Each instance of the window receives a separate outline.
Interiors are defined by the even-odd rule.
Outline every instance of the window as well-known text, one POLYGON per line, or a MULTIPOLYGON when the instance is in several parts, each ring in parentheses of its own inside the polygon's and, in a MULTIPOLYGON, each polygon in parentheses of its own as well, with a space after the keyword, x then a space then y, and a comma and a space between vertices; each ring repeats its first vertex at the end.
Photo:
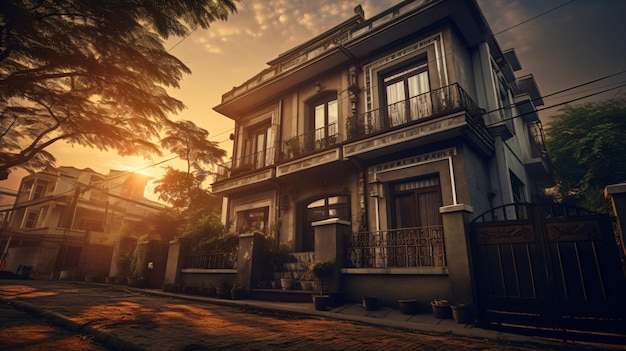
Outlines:
POLYGON ((269 207, 264 207, 255 209, 243 211, 237 213, 237 233, 247 233, 257 231, 263 233, 267 233, 269 211, 269 207))
POLYGON ((273 158, 272 145, 274 137, 273 136, 273 131, 268 121, 246 129, 246 133, 244 141, 244 155, 242 159, 241 158, 236 166, 237 168, 254 169, 258 169, 273 163, 273 158))
POLYGON ((46 193, 48 182, 42 180, 38 180, 36 183, 33 193, 32 198, 33 200, 36 199, 42 198, 46 193))
POLYGON ((307 203, 304 210, 304 227, 302 233, 302 251, 306 252, 315 250, 315 239, 314 228, 311 223, 326 219, 335 218, 350 221, 350 207, 349 196, 341 195, 338 196, 330 196, 321 198, 307 203))
POLYGON ((26 214, 26 215, 23 227, 28 229, 35 228, 38 216, 38 213, 34 211, 28 211, 26 214))
POLYGON ((442 217, 438 209, 443 205, 438 175, 425 178, 413 179, 391 184, 391 210, 392 223, 394 230, 390 230, 388 234, 388 246, 387 265, 391 267, 446 267, 443 236, 442 217))
POLYGON ((510 173, 511 185, 513 200, 516 203, 521 203, 525 202, 524 188, 524 184, 516 175, 511 172, 510 173))
POLYGON ((427 67, 427 63, 425 62, 419 64, 388 75, 383 78, 384 90, 384 100, 386 104, 387 122, 389 127, 397 126, 407 122, 432 115, 432 106, 430 94, 430 87, 427 67))
POLYGON ((338 101, 335 93, 329 94, 312 102, 311 104, 313 120, 311 125, 314 132, 314 149, 320 149, 328 146, 333 145, 337 142, 338 124, 338 101))

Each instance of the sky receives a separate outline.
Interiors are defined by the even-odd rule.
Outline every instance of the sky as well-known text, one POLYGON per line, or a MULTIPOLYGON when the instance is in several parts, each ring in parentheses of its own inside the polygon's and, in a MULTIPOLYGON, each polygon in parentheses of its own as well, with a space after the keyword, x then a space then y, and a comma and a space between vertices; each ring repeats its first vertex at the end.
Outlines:
MULTIPOLYGON (((230 16, 227 22, 214 22, 209 29, 196 31, 186 38, 172 38, 165 44, 172 55, 179 57, 193 72, 183 78, 180 89, 169 90, 169 94, 183 101, 187 107, 182 113, 172 116, 173 120, 190 120, 209 131, 209 139, 216 142, 230 154, 233 147, 228 135, 233 132, 234 122, 211 109, 221 102, 222 95, 267 68, 268 61, 340 23, 354 15, 354 7, 361 5, 368 19, 402 0, 364 0, 348 1, 326 0, 241 0, 238 5, 238 13, 230 16)), ((626 70, 626 48, 624 36, 626 32, 626 0, 477 0, 502 50, 514 48, 523 68, 516 75, 533 74, 541 92, 544 96, 626 70)), ((172 155, 146 160, 141 158, 121 157, 114 152, 104 152, 94 149, 59 144, 50 149, 57 159, 57 165, 92 169, 105 175, 111 170, 132 170, 158 178, 164 173, 163 165, 183 169, 183 162, 175 160, 168 161, 154 167, 149 165, 170 159, 172 155)), ((545 121, 552 115, 558 114, 558 107, 548 107, 626 83, 626 72, 611 78, 545 98, 540 116, 545 121)), ((14 171, 6 181, 0 181, 0 188, 17 189, 25 171, 14 171)), ((626 95, 626 87, 591 98, 600 99, 626 95)), ((148 198, 156 199, 151 182, 145 192, 148 198)), ((0 200, 2 204, 14 199, 6 197, 0 200)))

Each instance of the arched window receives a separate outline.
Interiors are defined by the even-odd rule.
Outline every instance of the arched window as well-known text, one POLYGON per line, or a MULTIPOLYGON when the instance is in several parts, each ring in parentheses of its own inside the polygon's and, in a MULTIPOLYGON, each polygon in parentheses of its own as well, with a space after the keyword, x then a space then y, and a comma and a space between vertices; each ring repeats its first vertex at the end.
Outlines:
POLYGON ((315 247, 315 240, 314 229, 311 224, 318 221, 334 218, 350 221, 350 203, 349 196, 345 195, 334 195, 332 196, 326 196, 306 203, 304 207, 304 219, 302 235, 302 251, 314 251, 315 247))

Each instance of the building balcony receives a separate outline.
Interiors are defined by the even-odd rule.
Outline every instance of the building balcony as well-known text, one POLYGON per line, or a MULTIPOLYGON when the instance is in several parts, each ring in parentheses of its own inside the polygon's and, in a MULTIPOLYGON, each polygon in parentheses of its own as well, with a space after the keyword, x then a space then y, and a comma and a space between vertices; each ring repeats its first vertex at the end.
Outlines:
POLYGON ((484 111, 478 107, 465 91, 457 83, 438 89, 374 110, 369 111, 355 117, 347 118, 347 129, 348 139, 344 146, 343 153, 346 158, 357 156, 361 158, 372 158, 409 148, 458 137, 463 137, 479 149, 487 153, 493 152, 493 137, 486 128, 482 115, 484 111))
POLYGON ((530 146, 530 154, 524 159, 524 163, 527 170, 536 181, 542 186, 549 187, 554 185, 554 180, 552 172, 552 164, 547 152, 544 139, 542 127, 540 121, 536 121, 533 123, 529 124, 530 146))
POLYGON ((227 194, 236 191, 244 190, 248 186, 266 182, 275 177, 275 166, 276 155, 275 148, 271 148, 249 155, 240 158, 236 158, 229 162, 218 165, 215 177, 215 181, 212 185, 212 192, 216 194, 227 194))
POLYGON ((338 146, 342 141, 342 136, 338 132, 338 123, 334 123, 329 125, 294 137, 284 142, 281 154, 281 161, 285 162, 330 148, 338 146))

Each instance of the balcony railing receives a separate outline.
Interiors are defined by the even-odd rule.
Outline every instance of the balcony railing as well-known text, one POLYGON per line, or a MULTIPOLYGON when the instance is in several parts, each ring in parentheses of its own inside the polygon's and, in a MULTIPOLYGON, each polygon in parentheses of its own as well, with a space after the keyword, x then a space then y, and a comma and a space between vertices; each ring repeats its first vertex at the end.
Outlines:
POLYGON ((545 158, 547 154, 542 126, 541 121, 537 121, 528 125, 529 130, 531 149, 531 154, 533 158, 545 158))
POLYGON ((185 268, 206 269, 231 269, 235 267, 236 259, 234 254, 230 253, 210 253, 212 254, 192 255, 188 256, 186 261, 185 268))
POLYGON ((445 114, 453 113, 459 111, 467 111, 473 124, 485 125, 481 116, 483 112, 473 101, 469 96, 457 83, 422 94, 413 97, 408 100, 404 100, 378 109, 369 111, 356 117, 348 118, 347 123, 348 139, 358 138, 370 134, 385 131, 420 120, 445 114))
POLYGON ((285 161, 299 157, 301 155, 325 149, 333 146, 342 142, 338 129, 338 123, 333 123, 318 129, 299 135, 288 140, 283 143, 283 147, 281 155, 281 160, 285 161))
POLYGON ((444 245, 443 226, 429 226, 369 232, 362 232, 350 234, 347 238, 347 261, 355 268, 446 268, 446 259, 444 245))
POLYGON ((230 177, 242 174, 269 166, 275 163, 275 148, 268 148, 268 149, 236 159, 225 163, 218 166, 215 180, 218 181, 230 178, 230 177))

